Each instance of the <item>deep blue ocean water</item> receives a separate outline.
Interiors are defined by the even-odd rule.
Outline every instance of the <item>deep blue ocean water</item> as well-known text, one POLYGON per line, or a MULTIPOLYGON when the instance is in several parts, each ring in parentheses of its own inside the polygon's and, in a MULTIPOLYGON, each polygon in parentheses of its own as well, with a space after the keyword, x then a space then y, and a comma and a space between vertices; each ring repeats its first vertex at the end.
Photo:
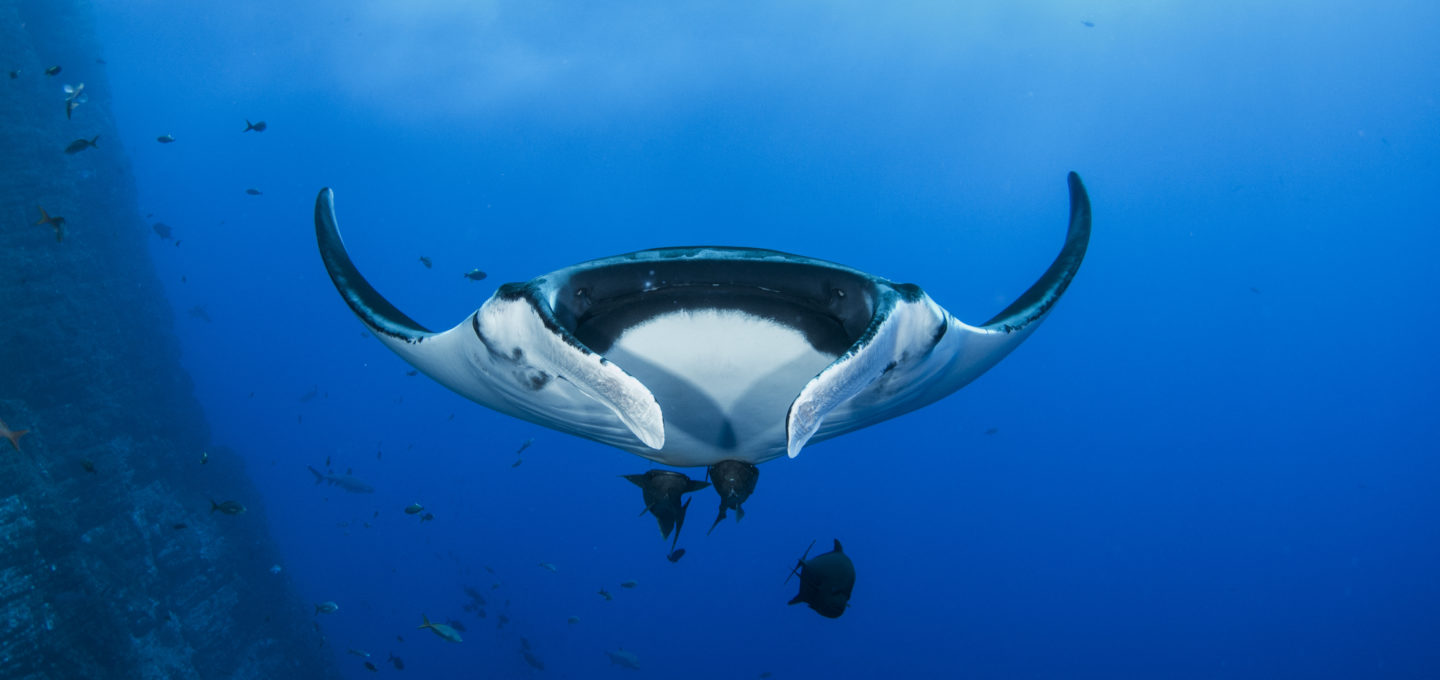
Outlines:
POLYGON ((1430 2, 1122 3, 587 3, 517 2, 209 3, 96 1, 105 69, 146 214, 172 227, 180 245, 154 237, 152 250, 215 441, 241 452, 282 553, 282 572, 308 600, 339 602, 340 612, 315 617, 347 678, 373 677, 349 648, 368 651, 382 674, 416 677, 842 677, 1107 678, 1440 677, 1440 466, 1436 453, 1436 187, 1440 185, 1440 6, 1430 2), (704 535, 717 497, 698 492, 674 565, 635 488, 616 476, 653 468, 647 460, 489 412, 431 382, 364 333, 327 278, 314 244, 313 202, 320 187, 334 187, 345 241, 362 272, 397 306, 432 329, 459 323, 503 282, 519 281, 584 260, 650 247, 702 244, 766 247, 835 261, 921 287, 962 320, 980 324, 1021 294, 1053 259, 1065 231, 1067 170, 1084 177, 1094 204, 1094 237, 1079 276, 1044 325, 1010 357, 963 391, 920 411, 765 464, 745 520, 704 535), (859 573, 850 609, 836 621, 785 604, 796 588, 781 582, 807 544, 842 540, 859 573), (325 464, 375 484, 373 496, 315 486, 305 467, 325 464), (416 629, 422 615, 466 625, 461 645, 416 629), (604 652, 624 647, 642 660, 639 672, 610 665, 604 652), (488 618, 464 610, 466 585, 486 594, 488 618), (423 525, 400 509, 418 500, 436 516, 423 525), (534 671, 520 656, 522 636, 547 668, 534 671))

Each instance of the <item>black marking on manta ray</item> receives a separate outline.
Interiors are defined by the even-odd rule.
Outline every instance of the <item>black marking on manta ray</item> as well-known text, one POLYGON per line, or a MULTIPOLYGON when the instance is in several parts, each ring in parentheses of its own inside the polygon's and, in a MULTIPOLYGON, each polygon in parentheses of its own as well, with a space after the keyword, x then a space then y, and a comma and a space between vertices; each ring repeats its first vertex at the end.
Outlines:
MULTIPOLYGON (((571 331, 558 321, 541 292, 542 285, 546 282, 546 277, 540 277, 524 283, 510 283, 502 285, 495 294, 498 299, 509 301, 523 301, 529 304, 536 313, 545 328, 584 355, 596 354, 597 352, 574 336, 571 331)), ((601 356, 602 364, 608 362, 601 356)))
POLYGON ((936 347, 947 333, 950 325, 948 319, 944 318, 943 317, 932 337, 930 345, 932 348, 936 347))
POLYGON ((895 289, 900 295, 901 299, 906 302, 920 302, 926 295, 923 289, 919 286, 915 284, 906 283, 904 284, 891 284, 891 287, 895 289))

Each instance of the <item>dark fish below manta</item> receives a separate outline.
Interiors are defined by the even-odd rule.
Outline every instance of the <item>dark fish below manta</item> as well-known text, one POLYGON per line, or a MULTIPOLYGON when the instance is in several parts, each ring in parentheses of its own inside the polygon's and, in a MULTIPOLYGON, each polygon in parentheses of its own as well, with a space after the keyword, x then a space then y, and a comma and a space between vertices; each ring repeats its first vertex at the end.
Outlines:
POLYGON ((379 340, 424 373, 460 394, 499 412, 622 449, 661 464, 685 467, 736 461, 753 465, 786 455, 794 458, 807 445, 888 420, 941 399, 977 378, 1018 346, 1043 321, 1076 275, 1088 246, 1092 209, 1079 176, 1069 173, 1069 228, 1060 254, 1033 285, 997 315, 980 325, 961 323, 916 285, 894 282, 828 261, 774 251, 734 247, 684 247, 647 250, 581 263, 525 282, 504 284, 476 311, 449 331, 431 332, 393 306, 362 277, 341 242, 331 189, 321 190, 315 206, 316 237, 326 269, 344 300, 379 340))

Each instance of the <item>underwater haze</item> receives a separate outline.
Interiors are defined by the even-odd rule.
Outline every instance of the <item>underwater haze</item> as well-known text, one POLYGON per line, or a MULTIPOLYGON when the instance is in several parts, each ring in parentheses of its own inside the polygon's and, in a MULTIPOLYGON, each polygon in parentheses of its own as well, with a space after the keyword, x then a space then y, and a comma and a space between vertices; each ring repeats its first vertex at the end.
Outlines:
POLYGON ((317 612, 303 611, 343 678, 799 678, 842 677, 1099 678, 1440 677, 1440 474, 1436 334, 1440 164, 1440 5, 1432 2, 634 2, 236 2, 94 0, 98 54, 53 54, 68 84, 102 69, 121 144, 132 166, 154 267, 174 315, 179 353, 216 444, 243 456, 258 512, 216 517, 219 524, 260 523, 278 546, 276 570, 317 612), (1088 257, 1044 324, 1012 354, 969 386, 930 406, 764 464, 744 519, 708 529, 719 500, 711 488, 694 493, 676 562, 628 475, 658 467, 633 454, 498 414, 447 390, 384 347, 344 304, 317 253, 314 224, 316 193, 329 186, 350 255, 378 291, 422 326, 442 330, 464 321, 499 287, 596 258, 663 246, 738 245, 799 253, 920 287, 961 321, 981 325, 1019 297, 1060 253, 1069 214, 1066 172, 1083 177, 1095 211, 1088 257), (849 607, 835 620, 796 604, 795 560, 827 551, 838 538, 857 572, 849 607), (373 493, 317 482, 307 467, 364 481, 373 493), (424 619, 464 627, 458 644, 419 628, 424 619))

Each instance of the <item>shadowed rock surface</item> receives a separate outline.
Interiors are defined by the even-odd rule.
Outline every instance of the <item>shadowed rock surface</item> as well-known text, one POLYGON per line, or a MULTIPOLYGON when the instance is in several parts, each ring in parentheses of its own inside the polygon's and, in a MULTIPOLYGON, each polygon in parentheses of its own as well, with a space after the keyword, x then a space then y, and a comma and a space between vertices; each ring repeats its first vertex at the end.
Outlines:
POLYGON ((18 453, 0 441, 0 674, 7 678, 336 678, 307 611, 284 577, 266 571, 278 558, 265 532, 265 513, 236 453, 212 444, 189 380, 177 363, 178 347, 172 333, 173 312, 165 301, 145 246, 150 233, 135 205, 133 180, 109 110, 109 94, 87 3, 82 0, 0 0, 0 66, 21 71, 18 78, 0 80, 0 263, 0 418, 16 429, 30 429, 18 453), (89 99, 67 122, 61 84, 82 82, 89 99), (209 514, 208 498, 241 500, 250 512, 236 517, 209 514), (63 243, 49 226, 36 226, 39 206, 66 219, 63 243), (70 140, 99 135, 100 146, 70 157, 62 152, 70 140), (49 78, 42 71, 59 63, 65 70, 49 78), (210 464, 199 466, 200 451, 209 450, 210 464))

